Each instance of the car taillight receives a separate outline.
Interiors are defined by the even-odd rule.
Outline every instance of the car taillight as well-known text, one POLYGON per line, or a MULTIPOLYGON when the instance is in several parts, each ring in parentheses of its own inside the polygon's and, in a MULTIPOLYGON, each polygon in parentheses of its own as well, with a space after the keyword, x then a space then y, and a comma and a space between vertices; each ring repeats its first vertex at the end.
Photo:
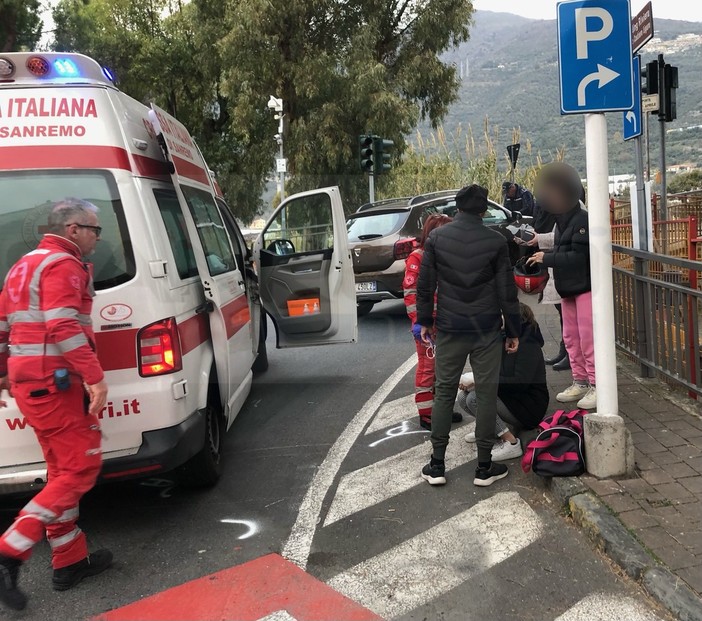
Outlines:
POLYGON ((397 241, 394 245, 393 254, 395 260, 402 260, 407 259, 414 249, 415 247, 415 238, 410 238, 408 239, 404 239, 397 241))
POLYGON ((139 372, 142 377, 148 377, 176 372, 182 370, 182 358, 179 337, 175 318, 168 318, 142 328, 137 335, 137 339, 139 354, 139 372))

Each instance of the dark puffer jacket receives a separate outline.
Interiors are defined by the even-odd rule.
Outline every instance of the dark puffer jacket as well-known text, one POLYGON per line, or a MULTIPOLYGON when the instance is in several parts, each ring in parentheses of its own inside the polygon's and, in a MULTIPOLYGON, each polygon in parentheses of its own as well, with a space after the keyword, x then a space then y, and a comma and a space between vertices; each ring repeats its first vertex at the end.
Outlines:
POLYGON ((480 216, 459 211, 453 222, 433 231, 426 242, 417 288, 418 324, 429 327, 434 326, 434 294, 438 289, 438 303, 436 317, 436 328, 443 332, 481 335, 501 330, 503 313, 505 318, 505 331, 508 337, 517 337, 520 332, 519 308, 516 288, 506 240, 501 234, 485 227, 480 216))
POLYGON ((572 297, 591 291, 588 214, 582 207, 578 206, 573 210, 556 218, 557 224, 553 251, 545 253, 543 262, 545 266, 553 268, 555 285, 557 291, 562 298, 572 297))
POLYGON ((544 342, 539 326, 524 322, 521 327, 518 352, 511 354, 503 353, 498 390, 498 396, 508 409, 520 422, 525 429, 536 428, 546 414, 550 398, 546 378, 545 364, 542 349, 544 342))

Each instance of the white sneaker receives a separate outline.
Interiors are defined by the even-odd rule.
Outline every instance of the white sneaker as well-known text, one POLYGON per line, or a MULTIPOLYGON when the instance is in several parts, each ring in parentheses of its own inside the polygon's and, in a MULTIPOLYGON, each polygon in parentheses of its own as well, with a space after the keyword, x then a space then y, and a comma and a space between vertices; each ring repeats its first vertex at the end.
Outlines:
POLYGON ((577 406, 579 409, 588 410, 596 410, 597 406, 597 395, 595 387, 590 387, 589 391, 586 394, 583 398, 578 401, 577 406))
POLYGON ((516 444, 512 444, 508 441, 497 442, 492 449, 492 460, 496 462, 505 461, 516 458, 521 457, 523 453, 520 439, 517 439, 516 444))
POLYGON ((557 401, 564 403, 577 401, 583 398, 590 392, 590 385, 584 385, 574 382, 570 387, 557 395, 557 401))
POLYGON ((468 443, 475 443, 476 441, 476 435, 474 431, 473 432, 469 432, 465 437, 465 441, 468 443))

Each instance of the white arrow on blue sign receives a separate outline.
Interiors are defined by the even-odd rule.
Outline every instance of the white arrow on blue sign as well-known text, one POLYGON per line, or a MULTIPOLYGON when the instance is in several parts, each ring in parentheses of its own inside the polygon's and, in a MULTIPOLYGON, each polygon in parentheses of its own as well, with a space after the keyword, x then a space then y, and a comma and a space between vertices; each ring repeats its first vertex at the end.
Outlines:
POLYGON ((634 104, 633 70, 630 5, 630 0, 570 0, 557 4, 558 25, 561 114, 571 114, 631 110, 634 104))
POLYGON ((641 60, 639 54, 633 57, 634 63, 634 105, 632 109, 623 113, 623 137, 625 141, 638 137, 642 134, 642 115, 641 74, 641 60))

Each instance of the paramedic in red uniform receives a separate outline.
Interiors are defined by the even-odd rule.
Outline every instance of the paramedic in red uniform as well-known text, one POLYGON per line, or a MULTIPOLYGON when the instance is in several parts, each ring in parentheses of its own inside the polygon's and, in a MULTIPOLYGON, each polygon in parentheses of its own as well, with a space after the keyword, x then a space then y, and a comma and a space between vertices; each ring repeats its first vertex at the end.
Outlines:
POLYGON ((48 222, 50 232, 44 236, 37 249, 22 257, 9 271, 0 295, 0 395, 7 389, 36 434, 46 460, 48 473, 47 484, 21 511, 12 525, 0 538, 0 601, 12 609, 22 610, 28 599, 17 587, 19 566, 30 557, 33 547, 46 535, 52 550, 53 585, 56 590, 68 590, 86 577, 98 574, 111 566, 112 553, 103 549, 89 555, 85 535, 77 525, 80 498, 94 486, 102 465, 101 434, 97 416, 106 404, 107 386, 96 353, 90 316, 93 292, 91 272, 81 259, 94 251, 101 232, 95 205, 78 199, 68 198, 54 204, 48 222))

